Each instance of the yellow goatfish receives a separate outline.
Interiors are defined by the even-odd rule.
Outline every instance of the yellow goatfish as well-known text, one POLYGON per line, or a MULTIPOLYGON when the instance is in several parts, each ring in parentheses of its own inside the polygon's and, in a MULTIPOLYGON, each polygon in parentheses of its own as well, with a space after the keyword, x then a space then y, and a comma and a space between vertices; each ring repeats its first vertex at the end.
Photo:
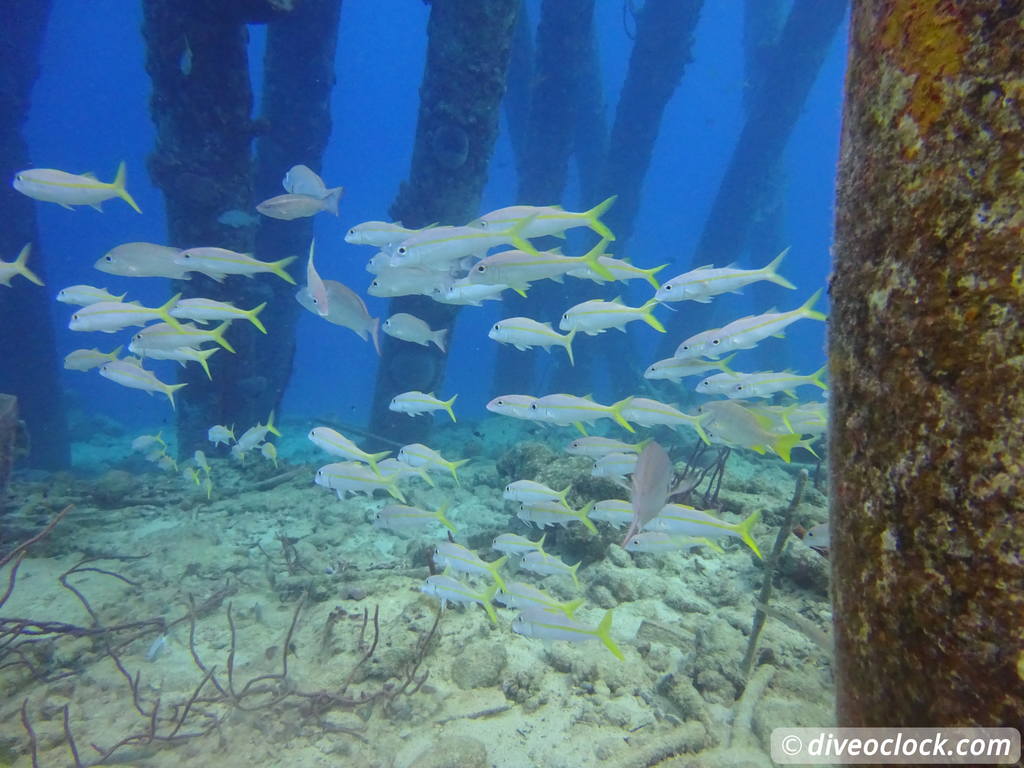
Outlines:
POLYGON ((141 211, 125 187, 125 162, 119 164, 114 180, 108 183, 100 181, 91 173, 77 175, 54 169, 30 169, 19 172, 15 176, 13 186, 16 190, 36 200, 53 202, 70 209, 76 205, 88 205, 101 211, 101 202, 117 197, 127 202, 137 213, 141 211))

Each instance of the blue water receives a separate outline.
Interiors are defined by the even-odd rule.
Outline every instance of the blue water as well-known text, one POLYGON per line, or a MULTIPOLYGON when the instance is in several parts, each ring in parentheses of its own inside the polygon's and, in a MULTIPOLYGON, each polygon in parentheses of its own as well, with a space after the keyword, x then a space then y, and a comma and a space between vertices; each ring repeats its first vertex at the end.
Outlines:
MULTIPOLYGON (((50 293, 75 282, 101 285, 154 305, 167 300, 166 281, 118 278, 93 271, 91 264, 113 245, 133 240, 166 241, 162 195, 150 182, 145 166, 155 138, 148 111, 150 84, 143 65, 140 4, 109 0, 90 2, 55 1, 26 132, 34 165, 111 177, 120 159, 128 163, 128 188, 146 214, 140 217, 119 201, 108 202, 102 215, 84 207, 72 212, 51 204, 38 204, 40 238, 48 263, 50 293)), ((333 132, 322 172, 329 185, 345 185, 340 220, 323 213, 315 219, 320 273, 364 293, 371 277, 362 267, 372 250, 343 243, 343 231, 362 220, 386 218, 400 182, 407 176, 415 127, 430 6, 410 0, 378 0, 344 4, 337 53, 337 82, 332 95, 333 132)), ((680 268, 668 267, 665 278, 685 270, 743 122, 742 1, 705 3, 690 65, 665 114, 628 253, 637 265, 648 266, 678 260, 680 268)), ((780 310, 794 307, 823 285, 827 276, 846 31, 838 32, 785 156, 785 241, 793 247, 783 272, 797 280, 799 291, 777 291, 780 310)), ((294 373, 282 409, 293 417, 334 411, 363 422, 371 396, 377 360, 371 345, 304 312, 299 323, 294 373)), ((463 418, 481 417, 492 390, 489 371, 497 349, 485 333, 500 311, 495 303, 460 313, 443 392, 458 395, 463 418)), ((165 399, 124 392, 94 373, 62 372, 74 401, 123 420, 145 425, 174 420, 165 399)), ((621 3, 597 3, 596 22, 609 126, 632 46, 623 25, 621 3)), ((503 120, 480 212, 516 202, 515 165, 503 120)), ((797 323, 788 333, 793 365, 810 372, 824 363, 823 323, 797 323)), ((53 304, 58 357, 82 346, 114 347, 121 335, 79 335, 67 330, 68 306, 53 304)), ((257 112, 264 29, 252 27, 250 48, 257 112)), ((728 316, 768 310, 750 305, 746 296, 719 298, 728 316)), ((645 364, 653 360, 657 334, 646 328, 635 334, 645 364)), ((567 208, 580 207, 573 169, 565 200, 567 208)), ((367 297, 371 315, 387 317, 387 300, 367 297)), ((173 381, 175 363, 152 363, 160 378, 173 381)), ((775 254, 753 253, 743 266, 760 266, 775 254)), ((534 22, 539 16, 539 1, 527 3, 534 22)), ((643 289, 632 288, 625 295, 647 298, 643 289)))

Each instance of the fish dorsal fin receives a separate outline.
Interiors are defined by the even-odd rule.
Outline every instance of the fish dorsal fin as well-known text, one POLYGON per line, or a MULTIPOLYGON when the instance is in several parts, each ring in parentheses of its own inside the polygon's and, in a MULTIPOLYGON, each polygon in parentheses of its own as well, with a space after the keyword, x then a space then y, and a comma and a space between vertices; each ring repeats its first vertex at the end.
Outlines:
POLYGON ((612 298, 610 302, 611 303, 618 304, 622 304, 623 302, 621 295, 612 298))
POLYGON ((696 270, 706 269, 710 269, 713 268, 713 264, 706 264, 696 268, 696 270))
POLYGON ((95 181, 99 181, 94 172, 89 171, 81 174, 79 174, 83 177, 88 178, 95 181))
POLYGON ((587 393, 582 396, 582 399, 593 401, 593 397, 592 393, 587 393))

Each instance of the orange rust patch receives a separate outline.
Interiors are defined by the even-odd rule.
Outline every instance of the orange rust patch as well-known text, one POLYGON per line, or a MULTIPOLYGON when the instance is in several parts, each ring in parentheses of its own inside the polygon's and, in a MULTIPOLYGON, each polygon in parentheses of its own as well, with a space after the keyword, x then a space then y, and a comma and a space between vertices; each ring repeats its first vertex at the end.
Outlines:
POLYGON ((884 24, 880 42, 903 72, 915 77, 905 112, 916 121, 922 134, 926 134, 946 108, 945 87, 947 79, 959 74, 963 66, 963 56, 967 48, 967 40, 961 21, 954 15, 955 7, 951 2, 936 2, 932 0, 897 0, 884 24))

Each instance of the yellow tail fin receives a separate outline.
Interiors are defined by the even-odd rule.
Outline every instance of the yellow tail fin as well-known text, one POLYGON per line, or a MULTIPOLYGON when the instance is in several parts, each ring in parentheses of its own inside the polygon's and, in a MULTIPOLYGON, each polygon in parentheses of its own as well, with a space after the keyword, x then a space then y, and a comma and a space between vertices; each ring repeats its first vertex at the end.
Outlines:
POLYGON ((131 206, 137 213, 142 214, 141 210, 126 189, 126 166, 124 161, 120 161, 112 186, 113 190, 117 195, 131 206))
POLYGON ((742 541, 756 554, 758 558, 764 560, 763 556, 751 534, 752 529, 759 521, 761 517, 761 513, 759 510, 754 512, 743 521, 737 525, 735 530, 739 534, 742 541))
POLYGON ((264 302, 243 314, 261 333, 266 334, 267 330, 258 318, 258 316, 267 305, 267 302, 264 302))
POLYGON ((611 231, 600 219, 614 203, 617 199, 617 195, 613 195, 600 203, 585 213, 584 217, 587 221, 590 228, 601 237, 611 241, 616 240, 615 236, 611 231))
POLYGON ((624 661, 624 656, 621 651, 612 639, 610 634, 612 622, 612 611, 608 610, 602 619, 595 632, 596 636, 602 641, 609 651, 619 659, 624 661))
POLYGON ((298 257, 290 256, 275 262, 271 262, 267 264, 269 271, 283 279, 290 284, 295 285, 297 281, 284 269, 298 257))
POLYGON ((43 281, 32 271, 27 267, 27 259, 31 252, 32 245, 28 242, 21 250, 13 265, 17 274, 21 275, 33 283, 39 286, 44 286, 43 281))

